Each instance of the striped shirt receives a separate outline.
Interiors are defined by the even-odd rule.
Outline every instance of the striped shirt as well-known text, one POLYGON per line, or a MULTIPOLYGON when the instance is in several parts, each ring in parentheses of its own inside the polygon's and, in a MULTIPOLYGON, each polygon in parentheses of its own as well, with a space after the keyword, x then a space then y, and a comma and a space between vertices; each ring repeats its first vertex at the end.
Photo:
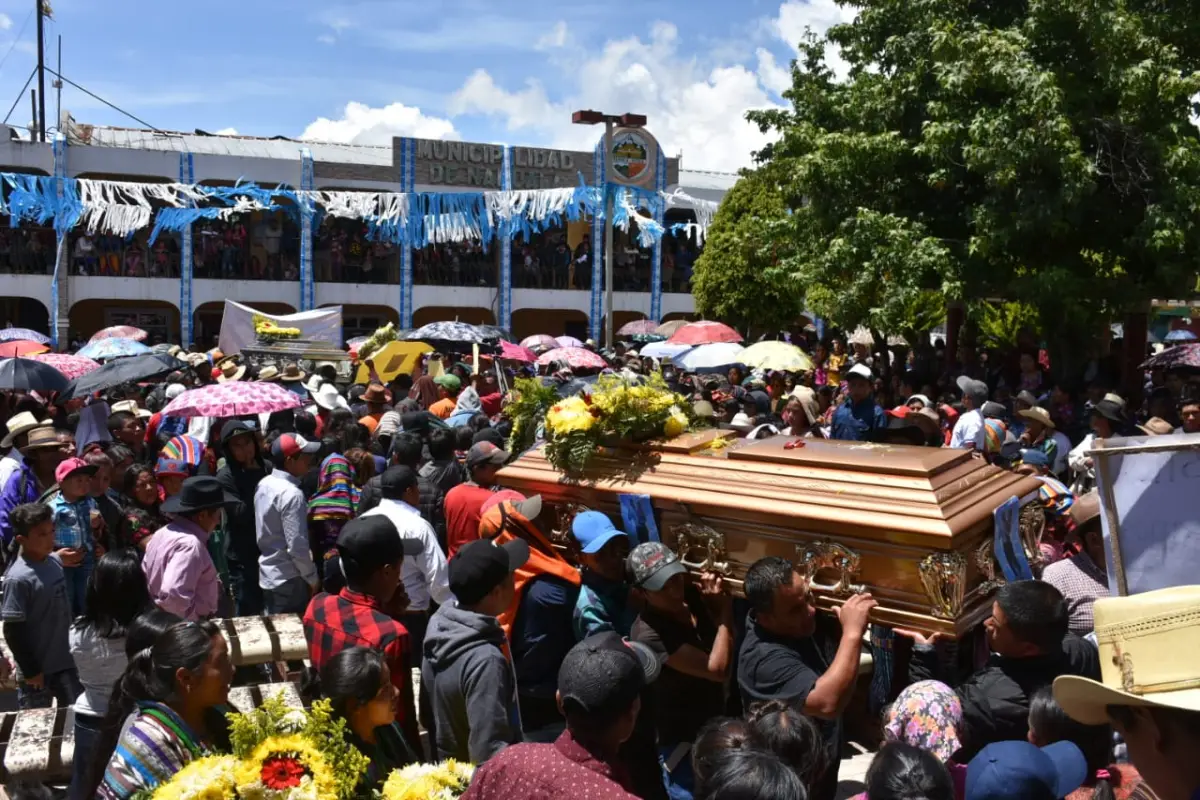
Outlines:
POLYGON ((149 791, 168 780, 191 761, 208 754, 208 748, 203 742, 175 712, 165 705, 154 702, 141 702, 136 716, 121 735, 96 794, 102 800, 126 800, 140 792, 149 791))

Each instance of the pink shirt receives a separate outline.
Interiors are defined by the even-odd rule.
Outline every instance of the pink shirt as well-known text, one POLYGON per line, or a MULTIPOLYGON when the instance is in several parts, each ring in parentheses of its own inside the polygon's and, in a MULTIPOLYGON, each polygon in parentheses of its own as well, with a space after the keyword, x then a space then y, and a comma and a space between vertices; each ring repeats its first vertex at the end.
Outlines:
POLYGON ((218 612, 219 576, 206 547, 209 535, 187 518, 178 517, 154 533, 144 554, 142 565, 152 599, 158 607, 192 621, 211 617, 218 612))

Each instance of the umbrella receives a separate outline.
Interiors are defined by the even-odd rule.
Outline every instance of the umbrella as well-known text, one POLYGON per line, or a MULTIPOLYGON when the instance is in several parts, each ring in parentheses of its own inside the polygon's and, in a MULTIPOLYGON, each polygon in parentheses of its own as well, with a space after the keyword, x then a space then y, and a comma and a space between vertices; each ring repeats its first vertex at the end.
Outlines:
POLYGON ((167 405, 162 412, 164 416, 185 417, 233 417, 252 414, 268 413, 295 408, 305 404, 302 398, 280 385, 275 383, 231 381, 226 383, 213 384, 185 391, 167 405))
POLYGON ((743 363, 742 356, 745 350, 740 344, 728 342, 722 342, 703 345, 695 347, 684 353, 673 358, 671 362, 681 369, 691 372, 697 372, 720 371, 729 366, 735 364, 743 363))
POLYGON ((0 330, 0 341, 24 340, 38 342, 44 344, 51 342, 49 337, 31 329, 23 328, 8 327, 0 330))
POLYGON ((1164 342, 1192 342, 1197 340, 1197 335, 1190 330, 1182 329, 1177 329, 1169 332, 1165 337, 1164 342))
POLYGON ((599 355, 581 347, 560 347, 545 352, 538 357, 537 363, 541 365, 547 365, 558 362, 564 362, 573 368, 605 368, 609 364, 599 355))
POLYGON ((11 340, 0 343, 0 357, 9 358, 38 354, 47 352, 50 348, 44 344, 35 341, 23 340, 11 340))
POLYGON ((182 461, 191 466, 199 466, 203 458, 205 450, 204 444, 197 438, 187 435, 178 435, 173 437, 162 447, 161 455, 170 459, 182 461))
POLYGON ((11 358, 0 361, 0 390, 26 391, 35 390, 41 392, 63 391, 68 385, 67 377, 50 365, 28 358, 11 358))
POLYGON ((664 336, 669 337, 675 333, 680 328, 688 324, 688 320, 673 320, 659 325, 653 330, 653 333, 664 336))
POLYGON ((519 343, 522 346, 534 350, 548 350, 553 349, 559 346, 557 341, 554 337, 543 334, 536 335, 527 337, 519 343))
POLYGON ((150 348, 132 339, 110 338, 92 342, 79 350, 77 355, 97 361, 140 355, 150 353, 150 348))
POLYGON ((499 358, 527 363, 536 362, 538 357, 530 348, 521 346, 501 339, 499 358))
POLYGON ((55 368, 69 379, 74 379, 100 368, 100 364, 90 359, 75 355, 58 353, 42 353, 30 357, 36 360, 49 365, 55 368))
POLYGON ((562 335, 564 336, 555 337, 556 346, 562 348, 579 348, 584 347, 584 342, 572 336, 562 335))
POLYGON ((145 330, 132 326, 122 325, 105 328, 99 331, 91 337, 88 344, 108 339, 127 339, 140 342, 148 338, 148 334, 145 330))
POLYGON ((669 337, 668 341, 673 343, 695 345, 700 345, 716 343, 739 343, 744 339, 738 332, 727 325, 713 321, 700 321, 683 325, 669 337))
POLYGON ((185 368, 187 363, 168 355, 147 353, 143 355, 117 359, 71 381, 65 391, 67 397, 82 397, 113 387, 144 380, 185 368))
POLYGON ((617 331, 617 335, 626 336, 632 336, 640 334, 655 334, 656 330, 659 326, 657 322, 647 319, 642 319, 629 322, 624 325, 617 331))
POLYGON ((461 322, 448 322, 443 321, 428 324, 405 334, 401 338, 407 341, 437 342, 478 343, 483 343, 487 337, 483 331, 477 326, 461 322))
POLYGON ((483 324, 476 326, 486 339, 491 340, 514 342, 513 338, 510 333, 499 327, 494 325, 483 324))
POLYGON ((1190 367, 1200 369, 1200 343, 1186 343, 1165 349, 1153 356, 1141 365, 1141 369, 1190 367))
POLYGON ((793 372, 806 372, 813 369, 813 362, 799 347, 785 342, 775 341, 763 341, 747 347, 742 354, 742 361, 748 366, 760 369, 793 372))
POLYGON ((648 343, 665 341, 667 337, 656 334, 634 334, 631 338, 636 343, 643 344, 648 343))
POLYGON ((686 352, 692 349, 691 345, 676 344, 665 341, 649 343, 640 350, 640 356, 649 356, 657 358, 673 358, 686 352))

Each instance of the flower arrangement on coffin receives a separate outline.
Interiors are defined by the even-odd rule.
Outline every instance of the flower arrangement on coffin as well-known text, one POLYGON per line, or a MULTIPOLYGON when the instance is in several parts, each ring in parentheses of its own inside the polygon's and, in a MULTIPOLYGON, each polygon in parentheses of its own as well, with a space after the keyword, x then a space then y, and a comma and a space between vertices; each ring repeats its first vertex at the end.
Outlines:
POLYGON ((517 378, 505 399, 504 413, 513 423, 507 446, 509 452, 522 453, 534 444, 547 411, 559 400, 557 393, 553 387, 544 386, 539 378, 517 378))
POLYGON ((626 441, 643 441, 659 437, 672 438, 683 433, 691 427, 690 406, 684 397, 669 390, 661 375, 653 374, 640 385, 618 375, 604 375, 597 381, 590 396, 579 395, 564 399, 550 407, 545 418, 546 458, 556 469, 569 474, 579 474, 586 468, 601 445, 626 441))
POLYGON ((297 339, 303 334, 299 328, 287 328, 278 326, 275 322, 261 315, 256 314, 251 318, 256 336, 264 340, 297 339))
POLYGON ((206 757, 193 762, 145 797, 151 800, 349 800, 354 797, 357 786, 368 765, 368 758, 346 741, 346 721, 334 718, 329 701, 317 701, 308 712, 287 707, 280 695, 275 695, 251 713, 229 715, 232 755, 206 757))
POLYGON ((393 323, 390 322, 379 328, 356 349, 358 361, 362 363, 387 344, 397 339, 397 332, 393 323))
POLYGON ((385 783, 381 795, 383 800, 454 800, 462 795, 468 787, 474 772, 473 766, 451 759, 437 764, 414 764, 392 772, 385 783))

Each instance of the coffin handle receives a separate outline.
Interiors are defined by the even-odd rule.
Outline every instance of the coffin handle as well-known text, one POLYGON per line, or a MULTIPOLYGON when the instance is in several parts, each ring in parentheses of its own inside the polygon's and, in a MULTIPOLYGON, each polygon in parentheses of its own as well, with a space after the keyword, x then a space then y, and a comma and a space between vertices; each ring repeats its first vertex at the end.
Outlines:
POLYGON ((690 571, 697 573, 712 572, 727 577, 733 572, 729 562, 723 535, 707 525, 690 522, 673 526, 670 530, 674 537, 675 551, 680 563, 690 571), (698 552, 702 553, 704 558, 697 560, 692 556, 698 552))
POLYGON ((859 574, 861 560, 859 554, 836 542, 825 540, 796 546, 797 556, 794 567, 806 578, 811 590, 820 591, 838 597, 845 597, 866 591, 865 585, 854 583, 859 574), (833 583, 822 583, 817 580, 818 573, 825 569, 831 569, 837 573, 838 579, 833 583))

